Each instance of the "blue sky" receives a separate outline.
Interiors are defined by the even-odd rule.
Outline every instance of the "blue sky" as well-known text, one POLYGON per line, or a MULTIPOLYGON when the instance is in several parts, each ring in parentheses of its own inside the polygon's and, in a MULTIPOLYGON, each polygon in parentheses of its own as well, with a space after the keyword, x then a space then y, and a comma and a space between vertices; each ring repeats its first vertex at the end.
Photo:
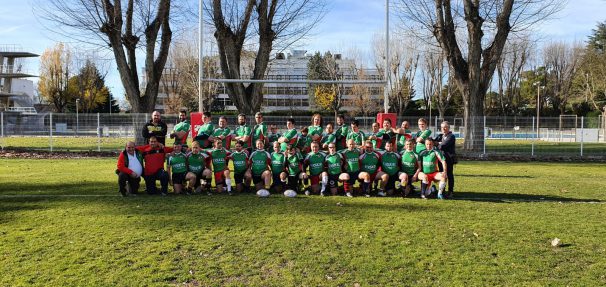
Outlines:
MULTIPOLYGON (((355 47, 363 52, 370 50, 373 35, 384 32, 385 18, 385 0, 334 0, 329 2, 329 11, 323 20, 314 31, 313 35, 299 45, 303 49, 310 51, 336 51, 355 47)), ((0 9, 0 44, 18 44, 28 51, 40 54, 47 48, 52 46, 58 41, 70 42, 70 40, 46 30, 33 13, 34 0, 17 1, 3 0, 0 9)), ((540 35, 543 40, 585 41, 587 37, 598 22, 606 21, 606 1, 600 0, 576 0, 569 2, 556 18, 544 23, 535 29, 535 33, 540 35)), ((123 91, 115 65, 111 65, 106 82, 116 97, 123 97, 123 91)), ((25 62, 27 68, 34 71, 38 70, 39 62, 36 58, 25 62)), ((397 19, 392 17, 392 26, 397 19)))

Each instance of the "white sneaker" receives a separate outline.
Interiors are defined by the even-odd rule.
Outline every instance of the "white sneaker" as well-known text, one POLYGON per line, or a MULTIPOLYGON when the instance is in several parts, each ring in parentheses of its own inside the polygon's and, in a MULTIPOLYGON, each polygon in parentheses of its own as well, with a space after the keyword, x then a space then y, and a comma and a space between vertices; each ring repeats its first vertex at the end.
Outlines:
POLYGON ((322 190, 320 193, 321 198, 322 197, 326 196, 325 195, 325 194, 322 190))
POLYGON ((380 191, 376 194, 381 197, 385 197, 386 196, 385 192, 381 191, 380 191))
POLYGON ((305 195, 308 196, 310 195, 310 191, 309 190, 305 190, 305 195))
POLYGON ((354 196, 350 193, 352 192, 348 192, 347 191, 346 196, 351 198, 352 197, 354 196))

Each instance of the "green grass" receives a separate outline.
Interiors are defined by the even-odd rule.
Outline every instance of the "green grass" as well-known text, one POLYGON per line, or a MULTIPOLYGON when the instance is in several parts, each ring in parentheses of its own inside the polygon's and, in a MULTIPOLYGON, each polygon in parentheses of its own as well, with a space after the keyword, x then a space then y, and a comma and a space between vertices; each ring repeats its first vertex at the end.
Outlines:
POLYGON ((606 183, 602 180, 606 174, 603 164, 580 164, 463 162, 456 166, 458 200, 447 201, 393 198, 298 197, 291 199, 276 195, 264 200, 251 195, 227 196, 183 196, 122 198, 118 196, 113 159, 31 160, 1 159, 0 167, 0 285, 102 286, 163 286, 167 285, 218 286, 351 286, 358 282, 363 286, 441 285, 467 286, 516 285, 598 286, 606 284, 606 228, 604 224, 606 183), (548 242, 556 237, 562 239, 564 246, 555 249, 548 242), (91 197, 34 195, 67 195, 100 195, 91 197))

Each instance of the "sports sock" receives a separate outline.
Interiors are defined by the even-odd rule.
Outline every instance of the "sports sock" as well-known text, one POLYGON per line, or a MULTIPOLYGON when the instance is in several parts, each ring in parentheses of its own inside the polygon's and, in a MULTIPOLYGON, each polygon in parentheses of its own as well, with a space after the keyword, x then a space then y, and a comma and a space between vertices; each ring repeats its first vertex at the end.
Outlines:
POLYGON ((226 180, 225 178, 226 187, 228 192, 231 193, 232 188, 231 184, 231 180, 232 179, 228 178, 226 180))
POLYGON ((369 193, 368 191, 371 184, 370 182, 363 182, 362 185, 362 192, 365 194, 369 193))
POLYGON ((323 175, 322 177, 321 184, 321 192, 324 193, 326 188, 326 186, 328 182, 328 177, 327 175, 323 175))
POLYGON ((343 184, 344 191, 347 193, 348 192, 350 192, 350 185, 348 181, 344 181, 343 184))
POLYGON ((444 190, 446 186, 446 183, 444 182, 440 182, 439 185, 439 191, 441 194, 444 190))

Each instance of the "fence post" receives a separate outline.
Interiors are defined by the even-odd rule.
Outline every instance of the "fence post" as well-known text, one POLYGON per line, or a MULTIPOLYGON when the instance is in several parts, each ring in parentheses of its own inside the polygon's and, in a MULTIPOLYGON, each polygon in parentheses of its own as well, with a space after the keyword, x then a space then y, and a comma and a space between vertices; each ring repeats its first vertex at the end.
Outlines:
POLYGON ((49 116, 50 119, 49 124, 50 135, 49 138, 50 152, 53 152, 53 113, 51 112, 49 116))
POLYGON ((483 147, 483 156, 486 156, 486 139, 487 141, 486 133, 486 116, 484 116, 483 119, 483 130, 484 134, 483 147))
MULTIPOLYGON (((535 138, 532 142, 531 149, 531 156, 535 157, 534 156, 534 151, 536 139, 536 136, 535 138)), ((533 136, 535 133, 535 117, 533 117, 532 120, 532 126, 533 136)))
POLYGON ((0 147, 3 151, 4 147, 4 121, 3 112, 0 112, 0 128, 2 141, 0 143, 0 147))
POLYGON ((584 136, 584 117, 581 117, 581 143, 580 156, 583 157, 583 152, 584 136))
POLYGON ((97 113, 97 126, 98 142, 98 152, 102 151, 101 150, 100 148, 101 142, 101 137, 100 120, 100 113, 97 113))

